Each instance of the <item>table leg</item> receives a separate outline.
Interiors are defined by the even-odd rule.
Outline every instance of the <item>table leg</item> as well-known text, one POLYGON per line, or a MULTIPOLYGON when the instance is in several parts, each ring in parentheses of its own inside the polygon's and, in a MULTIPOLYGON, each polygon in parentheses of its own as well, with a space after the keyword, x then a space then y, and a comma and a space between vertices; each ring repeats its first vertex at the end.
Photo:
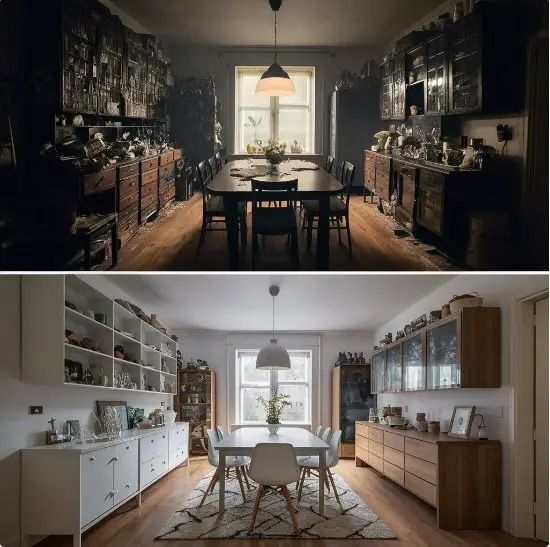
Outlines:
POLYGON ((325 450, 322 450, 319 455, 319 514, 324 517, 324 504, 325 492, 324 494, 325 478, 326 454, 325 450))
POLYGON ((223 199, 226 223, 229 269, 234 270, 238 269, 239 263, 239 246, 238 225, 239 221, 238 216, 238 200, 233 196, 224 194, 223 199))
POLYGON ((330 201, 330 196, 326 193, 321 193, 319 201, 319 215, 318 222, 317 245, 316 264, 317 270, 329 270, 329 223, 330 201))
POLYGON ((225 468, 226 458, 225 453, 220 451, 219 456, 219 515, 223 514, 225 510, 225 468))

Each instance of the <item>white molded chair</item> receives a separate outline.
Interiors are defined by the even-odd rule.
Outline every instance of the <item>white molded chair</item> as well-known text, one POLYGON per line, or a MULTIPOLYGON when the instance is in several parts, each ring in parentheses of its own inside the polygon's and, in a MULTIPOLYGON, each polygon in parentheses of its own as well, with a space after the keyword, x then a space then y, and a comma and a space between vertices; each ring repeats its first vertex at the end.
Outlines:
POLYGON ((216 430, 219 440, 222 440, 226 435, 225 430, 220 426, 216 426, 216 430))
POLYGON ((328 441, 330 437, 332 431, 330 427, 325 427, 320 437, 324 442, 328 444, 328 441))
MULTIPOLYGON (((343 508, 334 482, 333 476, 330 469, 336 466, 339 460, 339 452, 342 431, 338 430, 333 433, 330 442, 330 446, 326 456, 326 473, 324 479, 330 493, 330 487, 327 480, 330 479, 330 482, 341 511, 343 512, 343 508)), ((297 499, 300 501, 302 493, 303 484, 307 473, 316 470, 318 477, 319 467, 319 456, 315 456, 311 457, 298 457, 298 463, 301 469, 301 475, 297 499)))
POLYGON ((321 434, 323 430, 324 429, 322 425, 319 425, 316 429, 314 433, 314 435, 320 438, 321 434))
MULTIPOLYGON (((209 484, 199 505, 201 508, 208 495, 212 493, 216 484, 219 479, 219 453, 214 447, 218 445, 219 441, 215 430, 209 429, 207 431, 208 443, 208 460, 210 464, 216 468, 216 470, 209 484)), ((250 486, 244 470, 245 466, 249 463, 250 459, 246 457, 226 457, 226 461, 225 465, 227 470, 234 470, 238 481, 243 499, 243 503, 246 503, 246 497, 242 479, 243 475, 248 488, 250 490, 250 486)))
POLYGON ((252 517, 250 532, 254 530, 256 518, 262 496, 269 490, 282 494, 286 500, 292 523, 294 534, 300 534, 295 514, 296 511, 291 500, 287 485, 297 481, 300 476, 300 471, 293 448, 291 444, 268 443, 258 443, 254 449, 249 469, 249 476, 259 484, 252 517))

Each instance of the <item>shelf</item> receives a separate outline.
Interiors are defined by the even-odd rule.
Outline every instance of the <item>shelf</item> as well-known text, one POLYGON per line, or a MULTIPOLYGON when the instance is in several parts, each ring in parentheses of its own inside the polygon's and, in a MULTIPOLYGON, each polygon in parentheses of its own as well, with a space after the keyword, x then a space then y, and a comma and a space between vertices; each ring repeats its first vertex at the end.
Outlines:
POLYGON ((109 359, 113 359, 113 355, 104 354, 104 353, 92 350, 78 346, 65 342, 64 345, 66 349, 68 348, 73 349, 77 351, 86 353, 100 357, 109 359))
POLYGON ((100 322, 87 316, 82 313, 71 308, 65 305, 65 311, 72 315, 76 318, 77 316, 81 320, 94 326, 98 326, 105 330, 109 331, 113 331, 112 327, 111 327, 100 322))
POLYGON ((117 363, 127 365, 136 366, 134 367, 144 368, 143 365, 122 359, 118 358, 113 358, 114 362, 117 363))
POLYGON ((171 372, 167 372, 160 370, 162 371, 158 371, 162 374, 167 376, 171 376, 176 377, 177 375, 178 374, 169 373, 171 372))
POLYGON ((454 62, 458 62, 473 56, 476 55, 478 55, 480 52, 476 50, 476 51, 465 54, 458 57, 455 57, 451 60, 454 62))
POLYGON ((115 329, 113 329, 114 334, 121 337, 126 339, 131 342, 133 342, 137 344, 141 344, 140 340, 137 339, 122 333, 123 332, 118 331, 115 329))

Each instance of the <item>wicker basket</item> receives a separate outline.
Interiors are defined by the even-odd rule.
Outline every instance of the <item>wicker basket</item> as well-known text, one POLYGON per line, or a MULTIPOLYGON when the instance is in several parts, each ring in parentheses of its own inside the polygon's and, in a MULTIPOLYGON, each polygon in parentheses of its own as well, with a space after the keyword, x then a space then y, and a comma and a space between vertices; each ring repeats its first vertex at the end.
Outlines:
POLYGON ((478 292, 475 292, 471 294, 466 294, 458 296, 456 295, 451 299, 449 303, 450 309, 451 314, 455 314, 463 308, 465 307, 482 306, 483 304, 483 298, 479 296, 478 292))

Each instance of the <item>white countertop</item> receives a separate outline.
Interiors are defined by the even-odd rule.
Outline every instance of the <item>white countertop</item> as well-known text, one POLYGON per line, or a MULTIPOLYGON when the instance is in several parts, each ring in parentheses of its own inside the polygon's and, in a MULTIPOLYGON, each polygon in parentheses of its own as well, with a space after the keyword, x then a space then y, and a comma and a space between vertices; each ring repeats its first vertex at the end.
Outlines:
POLYGON ((122 431, 120 437, 110 440, 87 443, 81 443, 71 442, 48 445, 43 445, 21 449, 23 452, 28 451, 50 451, 54 450, 69 451, 81 454, 90 452, 141 438, 164 431, 172 430, 180 428, 189 423, 187 422, 176 422, 174 423, 165 425, 164 427, 159 427, 147 429, 135 429, 122 431))

